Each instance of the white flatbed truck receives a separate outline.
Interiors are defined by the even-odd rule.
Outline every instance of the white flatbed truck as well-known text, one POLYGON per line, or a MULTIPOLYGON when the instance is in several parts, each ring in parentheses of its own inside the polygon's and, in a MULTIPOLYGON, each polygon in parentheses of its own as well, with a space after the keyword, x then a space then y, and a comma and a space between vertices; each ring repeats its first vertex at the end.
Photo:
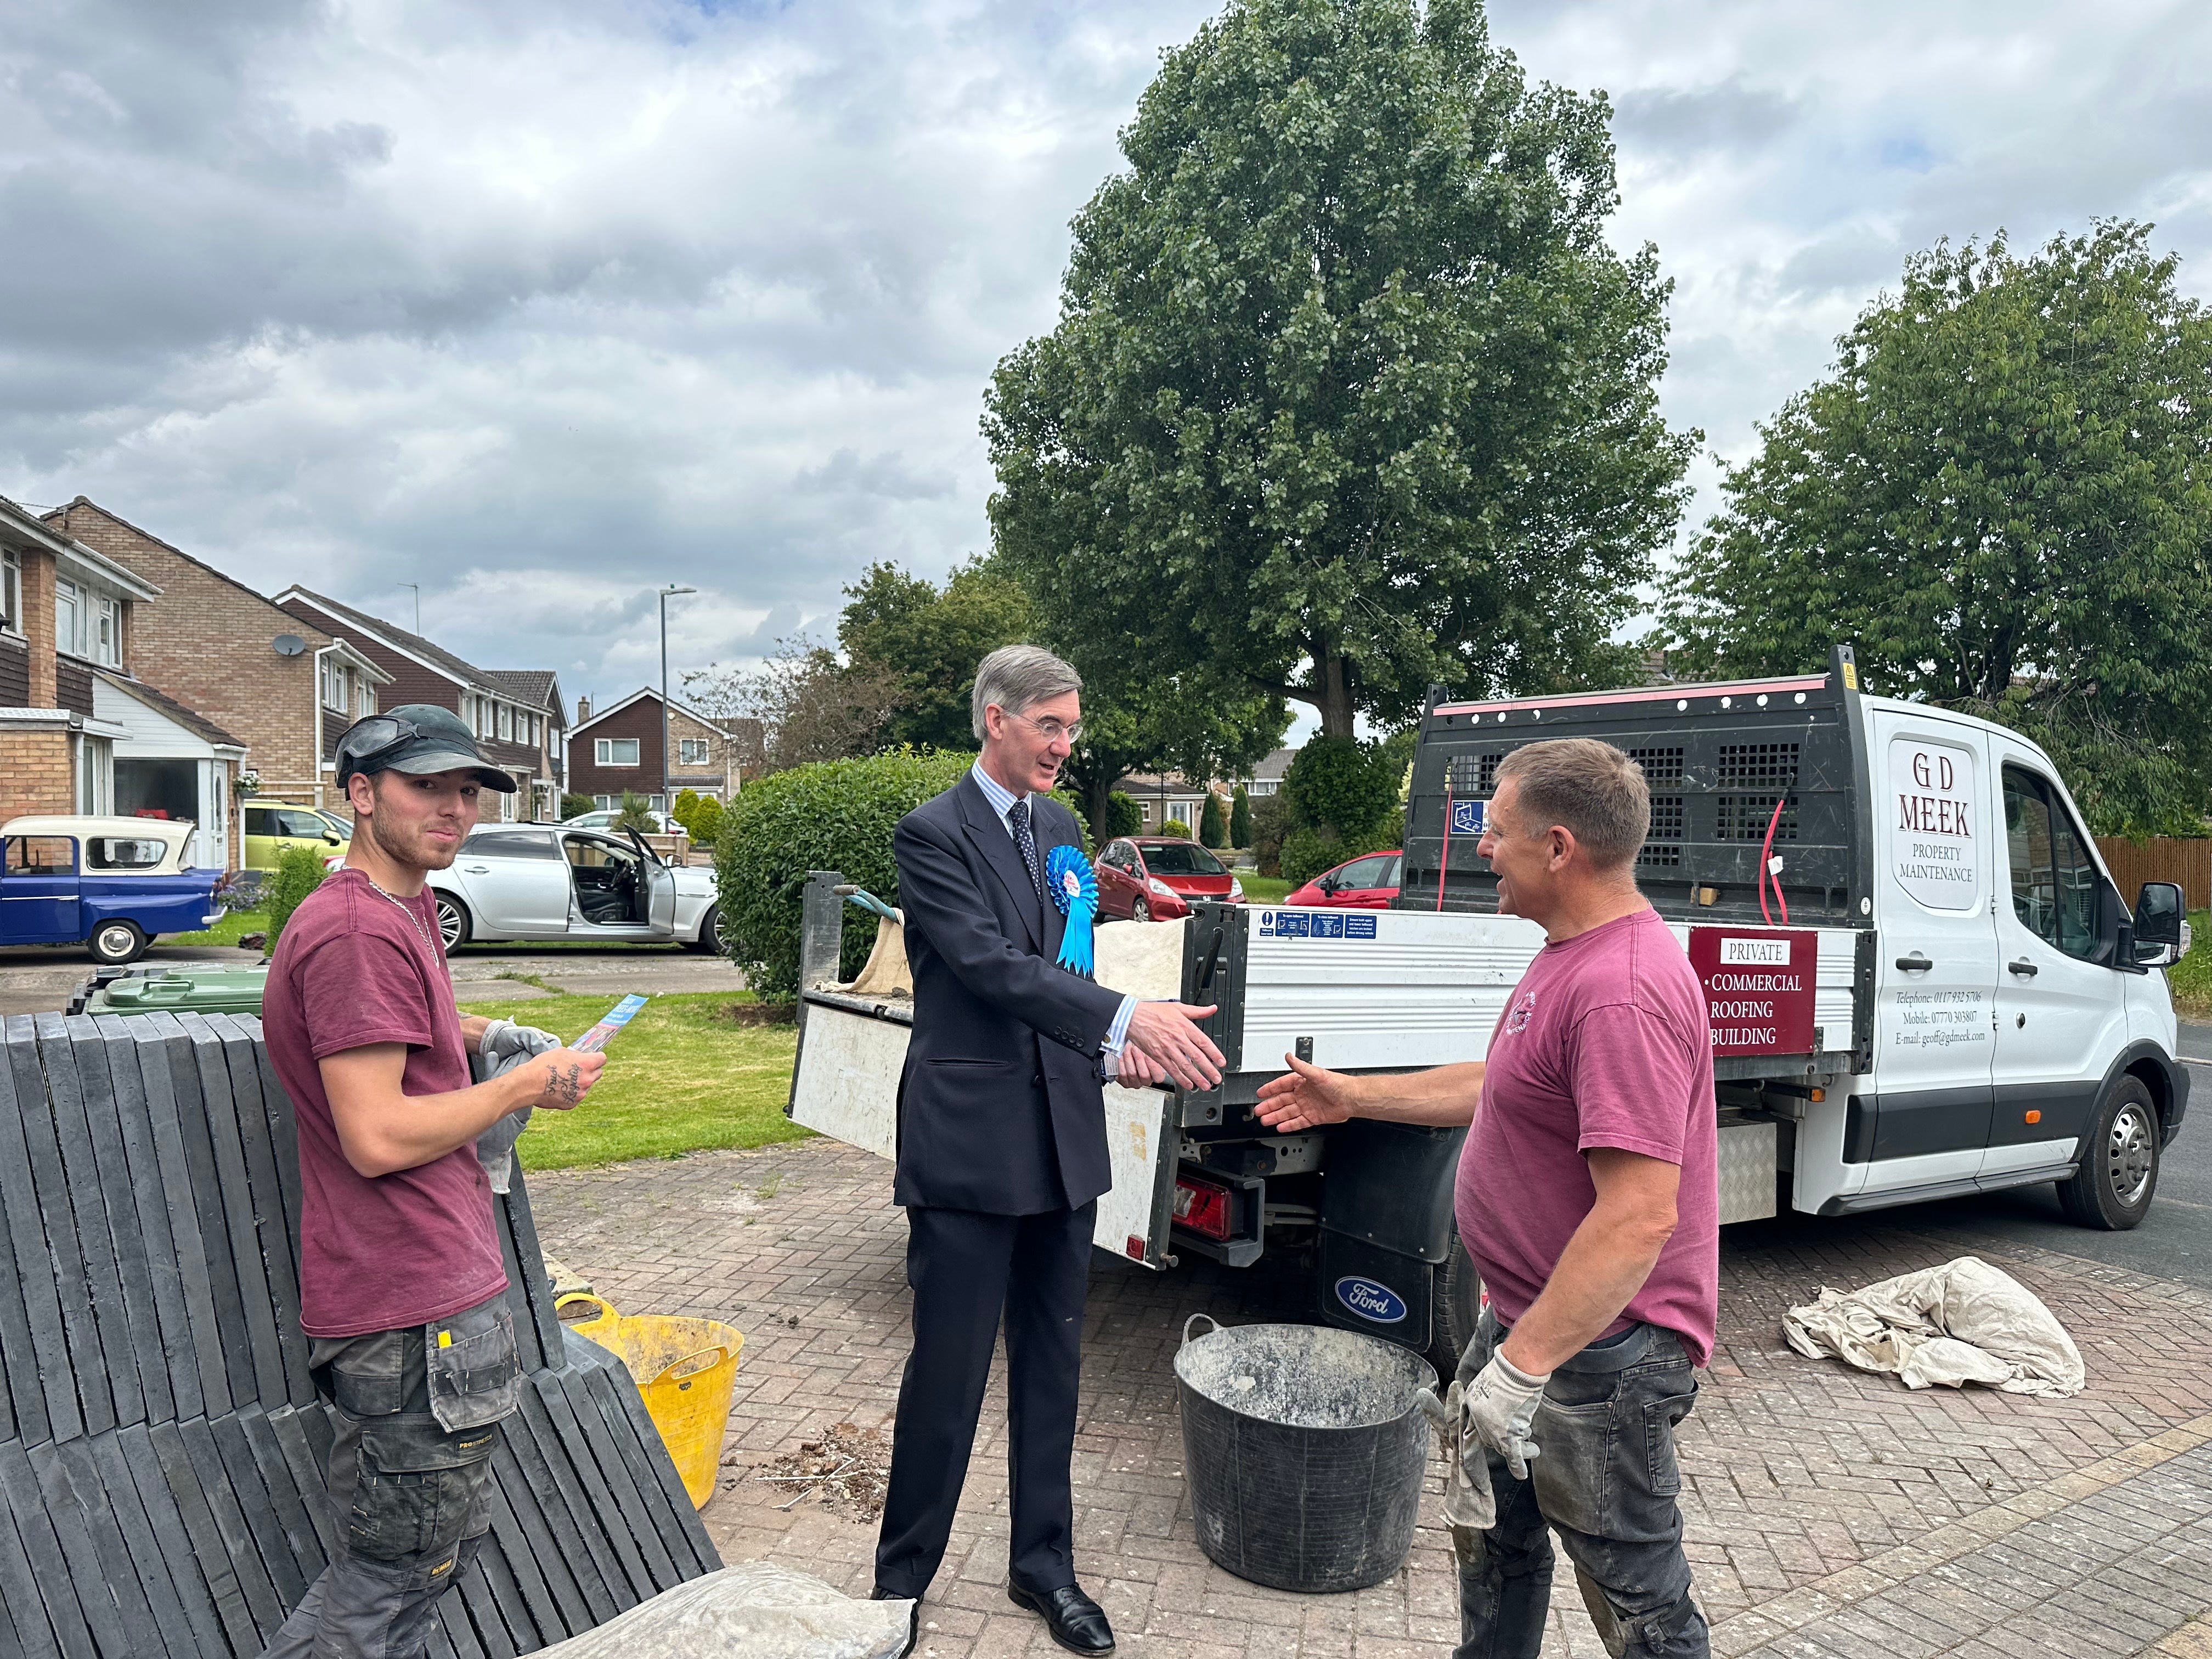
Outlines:
MULTIPOLYGON (((1639 759, 1653 792, 1653 821, 1637 875, 1708 985, 1714 1037, 1723 1223, 1768 1218, 1784 1207, 1823 1216, 2040 1182, 2057 1182, 2069 1214, 2086 1225, 2132 1227, 2151 1206, 2160 1152, 2181 1127, 2189 1089, 2162 969, 2187 948, 2179 887, 2154 882, 2124 904, 2049 758, 2014 733, 1983 720, 1859 693, 1849 650, 1839 647, 1825 675, 1472 703, 1431 693, 1414 765, 1399 899, 1383 912, 1205 903, 1182 922, 1118 923, 1098 932, 1098 979, 1113 988, 1219 1006, 1206 1027, 1228 1061, 1216 1090, 1105 1089, 1115 1189, 1100 1202, 1097 1248, 1158 1270, 1189 1253, 1243 1267, 1269 1250, 1295 1249, 1315 1266, 1318 1316, 1442 1356, 1466 1340, 1479 1291, 1452 1218, 1453 1176, 1464 1132, 1360 1121, 1295 1136, 1270 1133, 1251 1115, 1258 1088, 1291 1053, 1341 1072, 1393 1072, 1476 1059, 1542 936, 1529 922, 1495 914, 1495 879, 1474 851, 1499 759, 1523 743, 1564 735, 1603 738, 1639 759)), ((842 909, 834 872, 810 882, 801 1036, 789 1110, 795 1121, 890 1158, 911 1002, 835 983, 842 909)))

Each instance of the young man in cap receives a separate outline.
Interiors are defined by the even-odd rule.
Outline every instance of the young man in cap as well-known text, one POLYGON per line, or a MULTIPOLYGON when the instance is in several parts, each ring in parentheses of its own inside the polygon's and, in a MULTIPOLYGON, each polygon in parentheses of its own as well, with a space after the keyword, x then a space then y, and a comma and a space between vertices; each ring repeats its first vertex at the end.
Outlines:
POLYGON ((434 1600, 465 1571, 487 1528, 490 1462, 501 1419, 514 1409, 519 1370, 489 1187, 473 1144, 496 1121, 522 1106, 572 1108, 595 1081, 605 1056, 557 1048, 474 1085, 468 1060, 488 1022, 458 1015, 426 880, 451 864, 477 818, 479 789, 512 792, 514 781, 484 760, 466 726, 450 710, 414 704, 359 720, 338 741, 335 771, 356 819, 346 862, 301 904, 284 929, 269 974, 263 1018, 268 1050, 296 1111, 301 1183, 301 1315, 318 1387, 337 1407, 328 1486, 336 1540, 329 1565, 265 1652, 274 1659, 403 1659, 426 1650, 434 1600))

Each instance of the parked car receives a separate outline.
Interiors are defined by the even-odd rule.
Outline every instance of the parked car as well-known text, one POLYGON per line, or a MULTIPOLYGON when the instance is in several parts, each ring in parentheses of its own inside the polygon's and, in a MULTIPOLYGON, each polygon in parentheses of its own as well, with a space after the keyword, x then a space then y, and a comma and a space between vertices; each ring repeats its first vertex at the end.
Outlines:
POLYGON ((1291 892, 1281 902, 1287 907, 1389 908, 1400 891, 1402 854, 1395 849, 1365 854, 1325 872, 1291 892))
MULTIPOLYGON (((583 829, 612 830, 621 815, 617 809, 599 809, 562 821, 565 826, 583 829)), ((683 826, 671 815, 648 809, 647 815, 656 826, 650 833, 666 835, 684 833, 683 826)))
POLYGON ((86 816, 20 817, 0 826, 0 945, 83 944, 95 962, 112 966, 140 957, 154 937, 212 926, 221 914, 211 896, 222 872, 191 866, 197 828, 191 820, 86 816))
POLYGON ((245 830, 243 863, 246 868, 275 869, 284 849, 300 844, 342 853, 350 837, 349 827, 342 834, 333 817, 311 808, 279 802, 247 801, 244 808, 245 830))
POLYGON ((647 943, 679 942, 696 949, 714 950, 719 939, 712 871, 668 864, 638 836, 574 824, 501 823, 479 826, 465 839, 453 865, 429 878, 447 949, 471 940, 580 940, 647 943))
POLYGON ((1096 860, 1100 919, 1171 920, 1187 916, 1193 899, 1240 903, 1245 901, 1242 884, 1216 856, 1199 843, 1178 837, 1127 837, 1109 843, 1096 860))

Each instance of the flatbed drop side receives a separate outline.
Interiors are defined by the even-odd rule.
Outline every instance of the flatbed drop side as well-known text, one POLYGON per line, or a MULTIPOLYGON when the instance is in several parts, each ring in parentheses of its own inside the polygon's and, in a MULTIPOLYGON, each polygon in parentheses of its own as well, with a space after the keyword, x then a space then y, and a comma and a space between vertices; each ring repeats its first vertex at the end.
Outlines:
MULTIPOLYGON (((1287 1248, 1313 1265, 1317 1316, 1446 1358, 1471 1334, 1480 1290, 1451 1213, 1462 1131, 1360 1121, 1287 1137, 1259 1126, 1252 1106, 1287 1052, 1345 1073, 1400 1072, 1481 1058, 1510 993, 1543 942, 1533 923, 1495 914, 1495 879, 1474 853, 1500 759, 1527 741, 1598 736, 1635 756, 1652 784, 1654 822, 1636 873, 1708 986, 1713 1013, 1723 1224, 1772 1217, 1784 1206, 1820 1215, 2057 1180, 2078 1219, 2094 1220, 2094 1192, 2142 1168, 2178 1132, 2188 1097, 2160 957, 2178 954, 2179 913, 2137 933, 2045 757, 2010 732, 1966 717, 1859 696, 1847 650, 1820 676, 1473 704, 1431 693, 1414 765, 1398 905, 1382 913, 1206 903, 1182 922, 1116 923, 1098 932, 1098 979, 1111 988, 1219 1007, 1205 1026, 1228 1062, 1212 1091, 1104 1090, 1115 1189, 1100 1202, 1097 1248, 1157 1270, 1190 1253, 1239 1267, 1287 1248), (2114 1140, 2132 1122, 2148 1146, 2114 1140)), ((807 889, 800 1039, 789 1111, 795 1121, 890 1158, 911 1002, 835 983, 843 911, 835 872, 815 872, 807 889)), ((2124 1205, 2098 1224, 2131 1225, 2141 1212, 2124 1205)))

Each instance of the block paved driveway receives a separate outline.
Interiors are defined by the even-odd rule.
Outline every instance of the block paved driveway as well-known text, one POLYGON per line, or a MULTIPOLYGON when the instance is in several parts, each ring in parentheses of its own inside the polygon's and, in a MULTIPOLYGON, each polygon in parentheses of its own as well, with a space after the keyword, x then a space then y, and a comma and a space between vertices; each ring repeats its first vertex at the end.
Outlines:
MULTIPOLYGON (((2148 1652, 2212 1659, 2212 1297, 2177 1282, 1993 1237, 1921 1224, 1908 1210, 1871 1219, 1754 1224, 1723 1235, 1721 1346, 1681 1438, 1688 1547, 1718 1653, 1828 1659, 2070 1659, 2148 1652), (2048 1401, 1983 1390, 1918 1392, 1788 1351, 1778 1322, 1790 1304, 1972 1252, 2001 1265, 2046 1300, 2082 1349, 2091 1387, 2075 1400, 2048 1401)), ((753 1476, 773 1459, 842 1421, 889 1431, 907 1338, 903 1217, 890 1205, 890 1167, 867 1154, 820 1141, 532 1177, 544 1248, 623 1310, 725 1318, 746 1332, 720 1490, 704 1516, 726 1559, 771 1559, 866 1594, 875 1528, 753 1476)), ((1240 1273, 1198 1263, 1162 1275, 1098 1255, 1092 1275, 1076 1466, 1078 1568, 1133 1659, 1445 1655, 1457 1637, 1455 1580, 1433 1474, 1409 1565, 1382 1586, 1352 1595, 1311 1597, 1265 1590, 1216 1569, 1198 1550, 1188 1508, 1170 1361, 1185 1316, 1203 1310, 1228 1323, 1307 1317, 1309 1281, 1272 1261, 1240 1273)), ((1004 1600, 1006 1503, 1003 1387, 994 1379, 950 1554, 925 1608, 923 1652, 945 1659, 1055 1653, 1039 1621, 1004 1600)), ((1602 1654, 1563 1565, 1546 1656, 1602 1654)))

